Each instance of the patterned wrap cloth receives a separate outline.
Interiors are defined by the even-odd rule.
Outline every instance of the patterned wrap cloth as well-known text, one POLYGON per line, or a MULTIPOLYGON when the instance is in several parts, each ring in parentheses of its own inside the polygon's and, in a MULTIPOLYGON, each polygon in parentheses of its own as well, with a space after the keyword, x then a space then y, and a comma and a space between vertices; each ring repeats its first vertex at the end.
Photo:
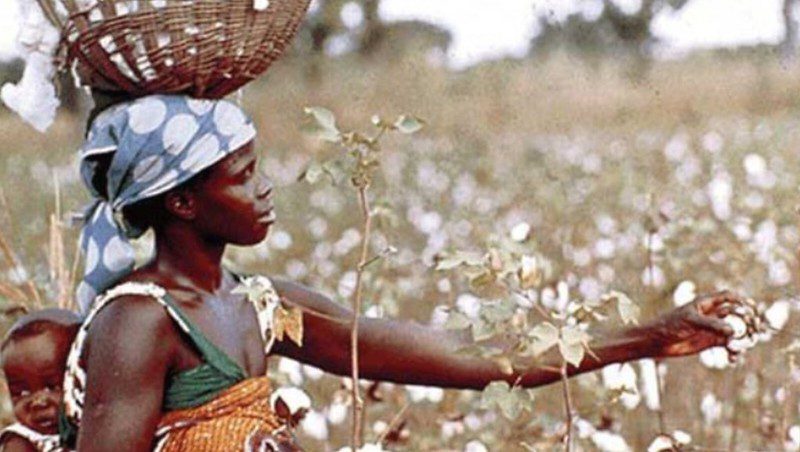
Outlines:
POLYGON ((84 183, 94 199, 83 215, 84 223, 80 241, 85 260, 84 276, 75 295, 84 314, 96 296, 113 285, 134 269, 134 251, 128 239, 140 237, 145 231, 138 230, 125 222, 121 213, 123 208, 139 201, 159 195, 185 182, 255 138, 257 132, 252 122, 243 110, 229 101, 198 100, 176 95, 154 95, 115 105, 97 116, 92 122, 85 142, 80 151, 80 171, 84 183), (105 175, 106 184, 102 193, 94 186, 99 168, 98 157, 111 154, 111 163, 105 175))

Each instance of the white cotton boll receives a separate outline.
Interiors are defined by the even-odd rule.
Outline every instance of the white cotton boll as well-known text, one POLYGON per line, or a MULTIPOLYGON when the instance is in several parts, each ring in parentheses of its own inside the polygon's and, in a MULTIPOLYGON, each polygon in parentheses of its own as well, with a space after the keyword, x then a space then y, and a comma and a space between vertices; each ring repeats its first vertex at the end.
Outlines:
POLYGON ((476 431, 483 427, 485 421, 479 416, 474 413, 469 413, 464 417, 463 421, 466 427, 472 431, 476 431))
POLYGON ((437 305, 433 310, 431 316, 430 325, 440 327, 446 324, 450 314, 450 308, 445 305, 437 305))
POLYGON ((605 387, 612 390, 620 390, 624 391, 620 396, 620 400, 627 409, 633 409, 638 405, 641 399, 636 383, 637 377, 633 367, 629 364, 612 364, 607 366, 602 369, 603 382, 605 387))
POLYGON ((644 269, 641 276, 642 283, 646 286, 656 287, 662 287, 666 282, 666 278, 664 273, 662 269, 657 265, 653 265, 644 269))
POLYGON ((334 402, 328 407, 327 414, 327 419, 330 424, 335 425, 340 425, 347 419, 348 415, 348 404, 338 402, 334 402))
POLYGON ((441 435, 442 439, 446 441, 451 439, 456 436, 463 434, 465 431, 465 427, 463 423, 458 421, 447 421, 442 423, 441 428, 441 435))
POLYGON ((778 287, 784 286, 790 283, 792 276, 791 271, 785 261, 780 259, 770 261, 768 268, 768 275, 771 286, 778 287))
POLYGON ((555 308, 560 312, 564 312, 569 302, 569 286, 565 281, 560 281, 556 287, 557 295, 557 299, 555 308))
POLYGON ((519 242, 525 242, 530 237, 531 227, 528 223, 522 222, 512 228, 510 235, 512 240, 519 242))
POLYGON ((800 425, 794 425, 788 429, 787 436, 787 440, 784 447, 788 451, 796 452, 800 450, 800 425))
POLYGON ((469 441, 465 446, 464 452, 488 452, 488 448, 481 442, 477 440, 469 441))
POLYGON ((756 254, 760 262, 769 263, 772 257, 774 248, 778 245, 778 237, 777 239, 778 230, 777 225, 771 220, 766 220, 758 225, 752 239, 751 248, 756 254))
POLYGON ((692 302, 696 297, 696 285, 691 281, 682 281, 677 287, 673 295, 673 300, 676 307, 680 307, 692 302))
POLYGON ((614 257, 616 251, 616 247, 614 242, 612 239, 604 238, 595 242, 594 249, 594 255, 599 259, 610 259, 614 257))
POLYGON ((700 353, 699 358, 702 364, 707 367, 713 369, 723 369, 729 366, 729 359, 727 350, 723 347, 712 347, 700 353))
POLYGON ((340 297, 347 299, 351 297, 354 294, 357 280, 357 272, 353 271, 347 271, 341 278, 337 287, 337 292, 340 297))
POLYGON ((364 316, 365 318, 380 319, 385 316, 385 312, 382 306, 378 305, 372 305, 365 311, 364 316))
POLYGON ((26 64, 22 78, 17 84, 8 83, 4 84, 0 93, 0 97, 5 104, 39 132, 44 132, 51 126, 55 119, 57 109, 60 104, 52 80, 55 73, 51 56, 36 52, 28 55, 26 59, 26 64))
POLYGON ((442 401, 444 396, 444 392, 442 388, 422 386, 407 385, 406 390, 410 397, 413 403, 417 403, 427 401, 438 403, 442 401))
POLYGON ((789 318, 790 312, 790 304, 788 301, 780 300, 772 304, 766 311, 764 315, 771 328, 777 330, 781 330, 786 324, 789 318))
POLYGON ((661 407, 660 402, 657 371, 655 362, 651 359, 645 359, 639 361, 641 381, 642 385, 642 392, 644 396, 646 405, 651 410, 660 410, 661 407))
POLYGON ((480 310, 480 299, 470 294, 462 294, 457 298, 456 303, 459 310, 469 318, 477 318, 480 310))
POLYGON ((721 418, 722 410, 722 403, 712 393, 708 393, 702 399, 700 408, 706 425, 711 425, 721 418))
POLYGON ((670 452, 675 450, 675 443, 671 437, 667 435, 660 435, 654 439, 647 448, 647 452, 670 452))
POLYGON ((579 438, 584 439, 589 437, 596 432, 596 428, 592 424, 592 423, 582 418, 575 419, 575 427, 579 438))
POLYGON ((296 361, 290 359, 284 358, 280 358, 278 366, 278 371, 285 374, 289 379, 292 384, 298 386, 302 384, 304 379, 302 372, 302 367, 300 363, 296 361))
POLYGON ((630 452, 631 450, 624 439, 619 435, 602 429, 601 431, 597 431, 591 436, 591 440, 600 451, 605 452, 630 452))
POLYGON ((733 336, 738 338, 743 336, 747 331, 747 326, 744 320, 740 316, 734 315, 727 315, 723 320, 732 328, 734 333, 733 336))
POLYGON ((295 415, 302 410, 309 410, 311 407, 311 400, 307 393, 306 393, 301 389, 293 387, 285 387, 275 390, 270 397, 270 405, 274 411, 279 399, 283 401, 289 410, 291 415, 295 415))
POLYGON ((282 250, 286 250, 292 246, 293 240, 291 235, 287 232, 283 230, 277 230, 272 233, 270 239, 270 243, 275 249, 282 250))
POLYGON ((720 220, 726 220, 730 218, 731 214, 731 202, 733 194, 733 188, 731 179, 728 174, 723 172, 716 175, 712 181, 707 185, 707 192, 711 202, 714 215, 720 220))
POLYGON ((267 10, 270 4, 269 0, 254 0, 253 4, 253 8, 257 11, 263 11, 267 10))
POLYGON ((692 436, 686 432, 681 430, 674 431, 672 436, 677 443, 682 446, 689 445, 692 441, 692 436))
POLYGON ((748 175, 758 175, 764 173, 767 169, 767 163, 765 159, 760 154, 751 153, 746 156, 743 162, 746 171, 748 175))
POLYGON ((304 432, 306 434, 310 437, 320 441, 326 441, 329 437, 329 430, 325 416, 321 413, 314 410, 309 411, 301 422, 301 425, 304 432))

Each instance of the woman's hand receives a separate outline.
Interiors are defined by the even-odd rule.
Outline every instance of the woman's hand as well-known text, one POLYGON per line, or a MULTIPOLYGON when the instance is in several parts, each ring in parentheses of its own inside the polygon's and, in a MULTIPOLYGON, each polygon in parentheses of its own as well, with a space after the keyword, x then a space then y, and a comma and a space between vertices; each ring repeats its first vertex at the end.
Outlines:
POLYGON ((727 291, 698 296, 693 302, 676 309, 657 319, 643 327, 643 331, 655 340, 656 348, 655 357, 675 357, 695 354, 712 347, 719 346, 725 346, 734 334, 733 330, 723 319, 733 311, 734 307, 744 302, 740 297, 727 291))

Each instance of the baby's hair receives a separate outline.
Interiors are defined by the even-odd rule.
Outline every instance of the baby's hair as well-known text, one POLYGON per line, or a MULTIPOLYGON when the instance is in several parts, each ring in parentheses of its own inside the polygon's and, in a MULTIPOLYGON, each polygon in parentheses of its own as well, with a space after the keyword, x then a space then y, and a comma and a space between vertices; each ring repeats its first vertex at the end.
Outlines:
POLYGON ((56 309, 52 308, 33 312, 18 319, 12 326, 0 344, 0 351, 3 351, 11 341, 32 337, 43 333, 47 331, 60 330, 75 334, 80 326, 82 321, 80 316, 74 312, 62 309, 56 309))

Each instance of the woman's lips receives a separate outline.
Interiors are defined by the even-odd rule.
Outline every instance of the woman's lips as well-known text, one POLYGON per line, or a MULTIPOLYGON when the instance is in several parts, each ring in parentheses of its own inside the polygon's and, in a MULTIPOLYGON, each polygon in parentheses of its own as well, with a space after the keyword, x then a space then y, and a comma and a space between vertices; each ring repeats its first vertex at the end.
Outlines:
POLYGON ((274 209, 270 209, 269 211, 264 214, 262 214, 259 218, 258 222, 260 223, 269 224, 274 223, 277 218, 277 217, 276 213, 274 209))

